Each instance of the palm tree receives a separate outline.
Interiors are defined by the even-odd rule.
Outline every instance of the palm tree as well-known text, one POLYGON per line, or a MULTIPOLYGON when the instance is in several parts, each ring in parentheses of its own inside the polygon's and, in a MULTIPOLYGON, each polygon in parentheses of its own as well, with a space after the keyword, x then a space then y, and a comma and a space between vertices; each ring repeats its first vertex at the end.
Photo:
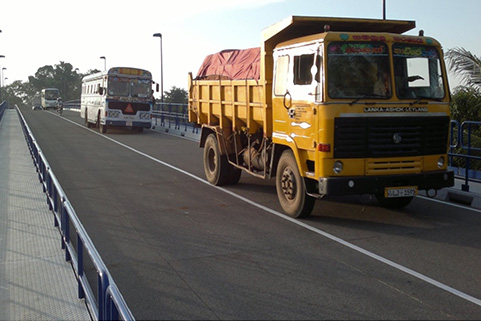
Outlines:
POLYGON ((473 54, 467 50, 463 48, 452 48, 446 52, 446 57, 449 63, 450 69, 453 73, 460 77, 467 86, 471 86, 477 88, 481 90, 481 58, 473 54))

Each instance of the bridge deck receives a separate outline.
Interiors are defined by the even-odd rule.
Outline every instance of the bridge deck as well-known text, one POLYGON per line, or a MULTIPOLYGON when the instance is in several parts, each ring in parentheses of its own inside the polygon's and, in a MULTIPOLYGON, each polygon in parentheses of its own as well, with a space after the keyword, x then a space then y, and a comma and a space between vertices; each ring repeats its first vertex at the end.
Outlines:
POLYGON ((26 143, 17 114, 15 110, 6 110, 3 118, 0 122, 0 320, 87 320, 91 319, 84 301, 77 298, 77 283, 71 265, 64 260, 65 255, 61 248, 60 235, 54 224, 53 216, 49 209, 26 143))

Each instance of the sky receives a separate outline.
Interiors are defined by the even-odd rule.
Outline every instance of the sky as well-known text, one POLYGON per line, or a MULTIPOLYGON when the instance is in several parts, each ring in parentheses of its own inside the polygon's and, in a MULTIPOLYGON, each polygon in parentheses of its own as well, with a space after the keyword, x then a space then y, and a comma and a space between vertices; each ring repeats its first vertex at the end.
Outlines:
MULTIPOLYGON (((226 49, 243 49, 261 46, 261 30, 292 15, 336 17, 383 18, 383 0, 167 0, 4 0, 0 1, 0 55, 5 55, 0 60, 0 68, 4 70, 7 85, 16 80, 26 81, 40 68, 46 65, 55 65, 61 62, 70 63, 82 73, 95 69, 103 70, 105 61, 99 58, 104 55, 107 68, 119 66, 143 68, 152 72, 155 81, 161 81, 160 37, 152 37, 154 33, 162 33, 162 44, 164 92, 174 86, 187 89, 187 72, 196 74, 205 56, 226 49)), ((481 0, 386 0, 386 19, 416 20, 416 29, 407 33, 417 35, 421 28, 425 34, 440 41, 445 51, 455 47, 461 47, 480 57, 481 53, 481 0)), ((450 77, 451 89, 459 84, 459 79, 450 77)))

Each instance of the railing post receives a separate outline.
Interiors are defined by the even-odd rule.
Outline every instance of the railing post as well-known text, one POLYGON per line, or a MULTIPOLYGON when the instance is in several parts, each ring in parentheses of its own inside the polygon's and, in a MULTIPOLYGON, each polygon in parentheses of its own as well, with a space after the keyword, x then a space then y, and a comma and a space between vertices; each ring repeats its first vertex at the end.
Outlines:
POLYGON ((69 245, 71 240, 70 237, 70 227, 69 216, 65 208, 65 199, 62 195, 61 204, 61 212, 64 229, 63 227, 64 232, 65 252, 65 258, 67 262, 71 262, 71 255, 70 253, 68 243, 69 245))
POLYGON ((468 127, 468 140, 467 153, 468 157, 466 158, 465 167, 465 182, 462 186, 462 191, 470 192, 469 191, 469 175, 470 163, 471 147, 471 123, 469 122, 467 123, 468 127))
POLYGON ((84 254, 83 247, 83 242, 80 235, 77 234, 77 257, 78 285, 78 298, 81 299, 85 298, 85 293, 82 286, 81 281, 82 276, 83 278, 84 271, 84 267, 83 252, 84 254))

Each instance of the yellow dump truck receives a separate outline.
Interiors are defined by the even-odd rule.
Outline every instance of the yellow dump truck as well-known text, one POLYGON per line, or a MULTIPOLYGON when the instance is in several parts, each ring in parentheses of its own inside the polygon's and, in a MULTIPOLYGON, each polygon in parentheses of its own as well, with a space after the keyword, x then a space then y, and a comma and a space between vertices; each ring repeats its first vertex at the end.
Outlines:
POLYGON ((302 217, 311 214, 315 199, 327 195, 373 194, 383 206, 400 208, 407 205, 421 189, 433 195, 437 190, 454 184, 454 174, 447 170, 447 156, 450 121, 449 105, 450 97, 441 45, 435 39, 423 35, 421 30, 418 37, 403 34, 416 27, 414 21, 314 17, 292 16, 263 30, 261 47, 244 50, 227 50, 207 57, 195 78, 189 73, 189 120, 202 126, 200 146, 204 148, 204 166, 207 180, 214 185, 238 184, 242 170, 265 180, 275 177, 278 197, 283 210, 292 217, 302 217))

